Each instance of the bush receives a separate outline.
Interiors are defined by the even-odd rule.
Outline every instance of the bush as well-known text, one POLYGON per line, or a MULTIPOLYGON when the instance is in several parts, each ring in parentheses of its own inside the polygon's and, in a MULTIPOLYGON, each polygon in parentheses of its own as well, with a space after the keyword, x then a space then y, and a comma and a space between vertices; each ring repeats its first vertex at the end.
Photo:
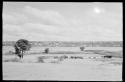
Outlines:
POLYGON ((80 50, 83 51, 84 51, 85 47, 80 47, 80 50))
POLYGON ((49 48, 46 48, 45 51, 46 54, 50 53, 49 52, 49 48))

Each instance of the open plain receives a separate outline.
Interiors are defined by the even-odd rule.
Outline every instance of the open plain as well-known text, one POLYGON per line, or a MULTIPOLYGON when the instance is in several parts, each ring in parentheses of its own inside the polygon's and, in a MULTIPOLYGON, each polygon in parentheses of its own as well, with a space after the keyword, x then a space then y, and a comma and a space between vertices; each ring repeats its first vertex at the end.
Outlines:
POLYGON ((3 71, 3 80, 52 80, 77 81, 122 81, 122 65, 123 59, 121 55, 121 53, 119 54, 117 53, 117 55, 118 56, 113 56, 113 55, 114 53, 107 54, 109 55, 111 55, 114 57, 110 58, 106 58, 102 57, 108 53, 105 53, 106 51, 108 52, 122 52, 122 48, 120 47, 108 47, 110 48, 102 47, 89 47, 85 49, 86 50, 82 52, 78 47, 49 47, 50 51, 48 54, 43 53, 45 48, 46 47, 35 47, 31 48, 31 50, 25 53, 24 58, 20 60, 17 56, 11 53, 11 55, 9 55, 10 52, 8 51, 14 51, 13 47, 9 47, 5 46, 6 47, 3 47, 3 71), (103 51, 102 50, 104 51, 99 53, 92 52, 95 50, 103 51))

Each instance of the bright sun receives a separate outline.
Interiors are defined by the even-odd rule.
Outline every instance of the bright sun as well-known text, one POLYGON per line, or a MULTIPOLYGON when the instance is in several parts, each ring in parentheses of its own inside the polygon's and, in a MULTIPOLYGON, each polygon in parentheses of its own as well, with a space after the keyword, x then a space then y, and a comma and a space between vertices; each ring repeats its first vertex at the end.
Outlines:
POLYGON ((95 7, 94 10, 95 13, 100 14, 101 12, 101 10, 99 8, 95 7))

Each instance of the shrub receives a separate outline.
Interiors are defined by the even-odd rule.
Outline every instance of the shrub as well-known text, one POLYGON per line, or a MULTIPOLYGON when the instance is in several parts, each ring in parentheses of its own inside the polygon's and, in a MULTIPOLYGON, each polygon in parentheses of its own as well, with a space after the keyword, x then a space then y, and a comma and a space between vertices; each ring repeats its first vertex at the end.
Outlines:
POLYGON ((45 51, 46 54, 50 53, 49 52, 49 48, 46 48, 45 51))
POLYGON ((43 63, 44 63, 43 57, 38 57, 38 62, 43 63))
POLYGON ((80 47, 80 50, 83 51, 84 51, 85 47, 80 47))

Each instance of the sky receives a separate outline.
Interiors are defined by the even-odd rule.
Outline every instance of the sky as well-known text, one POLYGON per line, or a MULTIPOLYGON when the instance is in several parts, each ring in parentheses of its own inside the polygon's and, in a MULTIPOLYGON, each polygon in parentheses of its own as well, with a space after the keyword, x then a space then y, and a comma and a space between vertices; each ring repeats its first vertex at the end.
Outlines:
POLYGON ((61 2, 3 2, 3 10, 2 15, 3 25, 3 41, 16 41, 19 39, 26 39, 30 41, 123 41, 123 10, 122 3, 118 2, 113 2, 115 3, 109 2, 61 2))

